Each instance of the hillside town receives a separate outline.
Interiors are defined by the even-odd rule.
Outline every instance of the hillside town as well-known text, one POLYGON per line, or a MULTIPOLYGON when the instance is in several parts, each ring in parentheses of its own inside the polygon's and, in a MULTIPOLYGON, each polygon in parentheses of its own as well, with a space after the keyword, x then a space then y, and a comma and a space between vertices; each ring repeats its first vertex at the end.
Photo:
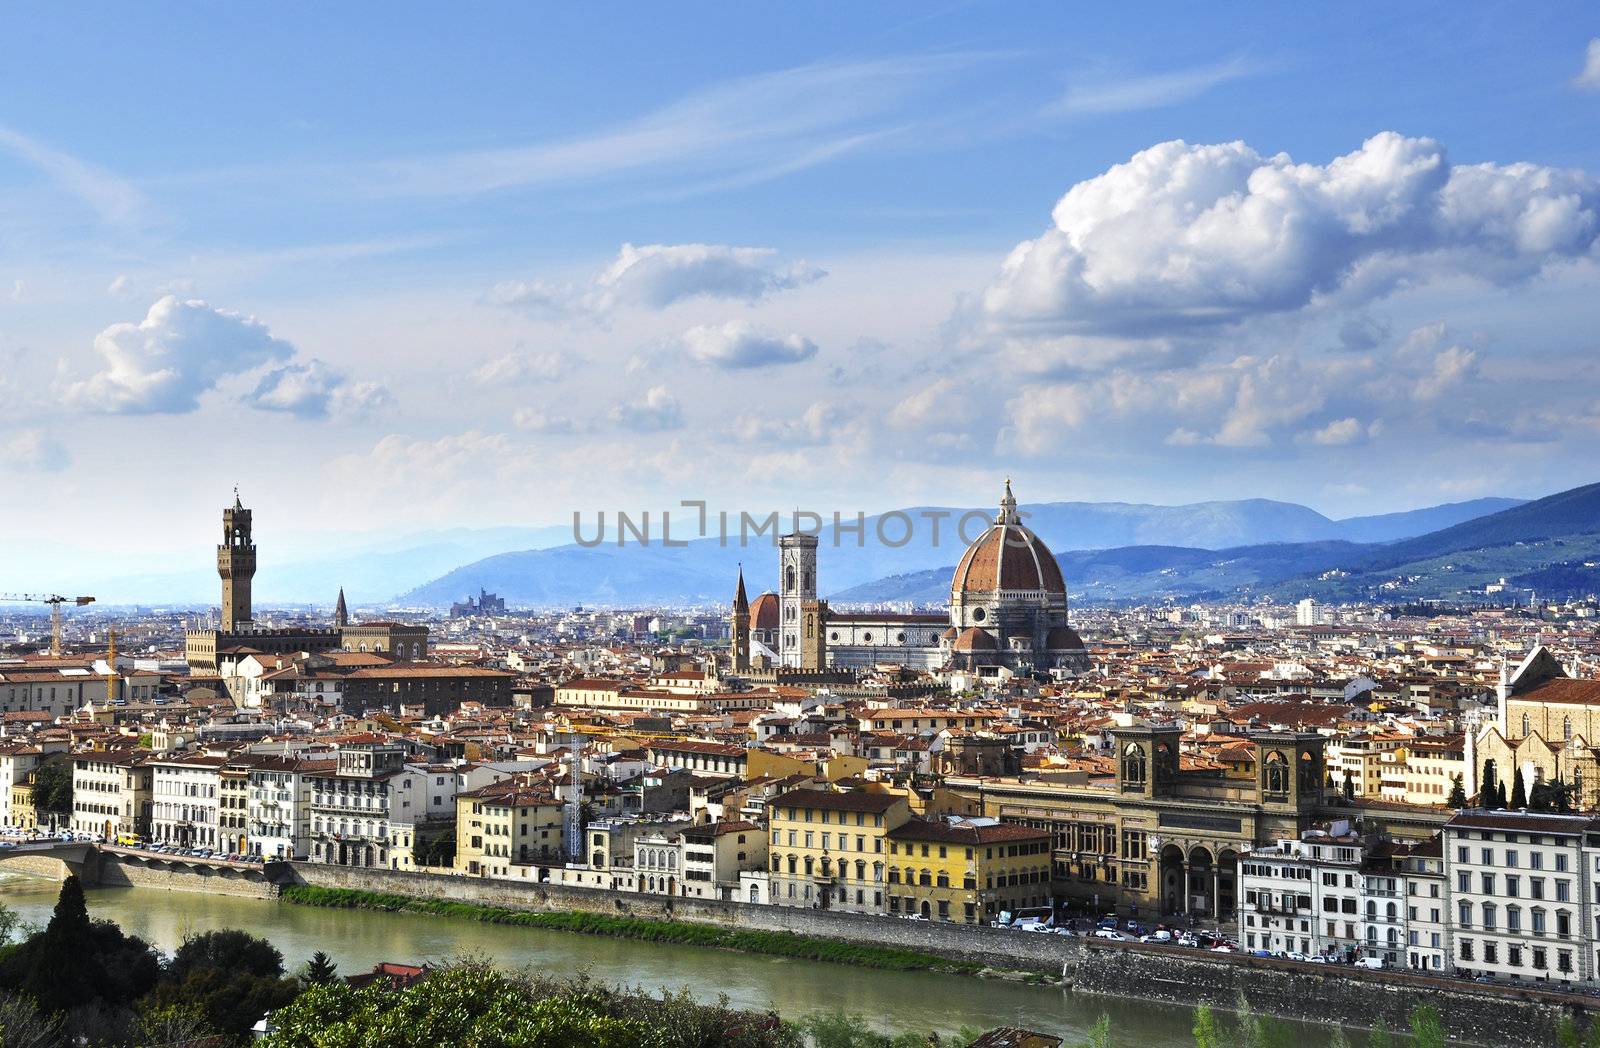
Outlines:
POLYGON ((0 657, 0 818, 10 842, 62 836, 115 848, 238 862, 299 862, 1014 928, 1490 980, 1600 987, 1600 640, 1591 603, 1531 607, 1215 606, 1072 609, 1056 559, 1018 519, 1009 483, 992 525, 962 557, 947 609, 833 609, 815 595, 816 540, 790 535, 777 544, 779 591, 750 596, 740 573, 724 608, 519 612, 485 591, 441 616, 369 619, 352 614, 342 591, 329 614, 256 613, 249 590, 257 558, 249 511, 238 500, 224 512, 220 618, 143 614, 72 619, 66 636, 19 638, 0 657))

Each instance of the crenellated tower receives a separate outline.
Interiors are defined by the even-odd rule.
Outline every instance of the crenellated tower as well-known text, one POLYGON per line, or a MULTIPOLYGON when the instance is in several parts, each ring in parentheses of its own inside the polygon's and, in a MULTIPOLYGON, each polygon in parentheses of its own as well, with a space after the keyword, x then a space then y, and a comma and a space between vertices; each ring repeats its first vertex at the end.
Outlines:
POLYGON ((225 632, 233 632, 253 622, 251 587, 256 568, 256 548, 252 539, 251 511, 243 507, 235 488, 235 504, 223 512, 223 541, 217 548, 218 573, 222 581, 222 618, 221 629, 225 632))

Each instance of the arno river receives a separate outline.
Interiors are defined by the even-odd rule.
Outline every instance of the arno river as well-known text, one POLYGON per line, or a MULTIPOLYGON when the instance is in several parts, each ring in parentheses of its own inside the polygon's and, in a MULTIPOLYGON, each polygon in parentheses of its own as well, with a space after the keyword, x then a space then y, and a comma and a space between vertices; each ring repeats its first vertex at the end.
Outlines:
MULTIPOLYGON (((1154 1048, 1191 1044, 1192 1012, 1187 1008, 1075 995, 1061 989, 962 976, 895 972, 740 954, 724 951, 483 924, 455 918, 302 907, 284 903, 150 889, 92 889, 86 892, 92 918, 110 920, 170 952, 187 934, 234 927, 271 939, 293 971, 319 948, 335 958, 343 975, 366 969, 380 961, 442 961, 465 954, 485 958, 504 967, 527 967, 559 975, 586 971, 596 980, 657 990, 685 988, 697 999, 710 1002, 725 993, 735 1007, 776 1011, 788 1018, 839 1008, 866 1016, 881 1029, 952 1032, 962 1027, 1016 1025, 1068 1036, 1085 1033, 1103 1013, 1111 1016, 1116 1042, 1154 1048)), ((24 922, 42 925, 48 920, 59 886, 44 879, 0 872, 0 902, 18 912, 24 922)), ((1326 1041, 1321 1031, 1307 1030, 1307 1046, 1326 1041)))

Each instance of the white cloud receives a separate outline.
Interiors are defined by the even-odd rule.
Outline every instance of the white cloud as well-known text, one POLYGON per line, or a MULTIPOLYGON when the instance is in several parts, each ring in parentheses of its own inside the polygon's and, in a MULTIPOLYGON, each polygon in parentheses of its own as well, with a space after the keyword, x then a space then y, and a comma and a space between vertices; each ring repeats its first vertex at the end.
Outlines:
POLYGON ((1571 82, 1574 87, 1586 90, 1600 90, 1600 38, 1592 38, 1586 47, 1583 67, 1571 82))
POLYGON ((369 193, 457 198, 530 186, 595 183, 625 175, 648 176, 665 187, 683 187, 688 192, 751 184, 825 162, 896 134, 907 134, 917 120, 907 103, 949 85, 953 76, 973 68, 984 56, 943 53, 847 62, 819 63, 725 80, 620 125, 581 137, 383 162, 351 172, 351 181, 369 193))
POLYGON ((145 207, 143 196, 127 182, 104 169, 48 147, 14 130, 0 127, 0 148, 7 149, 43 173, 55 183, 90 206, 104 221, 116 225, 130 225, 139 218, 145 207))
POLYGON ((1058 115, 1098 115, 1150 109, 1171 105, 1200 95, 1224 83, 1250 75, 1257 71, 1239 57, 1220 64, 1141 76, 1123 76, 1109 82, 1074 87, 1058 102, 1047 109, 1047 113, 1058 115))
POLYGON ((65 447, 57 440, 40 430, 27 429, 8 436, 0 435, 0 469, 10 469, 23 472, 58 472, 67 468, 72 461, 65 447))
POLYGON ((257 409, 287 413, 303 419, 350 418, 365 417, 394 403, 393 397, 383 385, 370 382, 351 383, 341 371, 313 358, 305 363, 294 363, 274 369, 263 376, 254 391, 244 399, 257 409))
POLYGON ((125 274, 119 274, 108 284, 107 293, 113 297, 122 297, 130 293, 132 281, 130 277, 125 274))
POLYGON ((888 423, 896 429, 912 431, 946 431, 966 425, 973 417, 970 383, 950 378, 942 378, 912 392, 899 401, 888 413, 888 423))
POLYGON ((682 428, 684 424, 682 409, 676 397, 665 386, 656 386, 649 389, 641 400, 617 403, 610 412, 611 421, 622 428, 638 432, 656 432, 682 428))
POLYGON ((491 359, 471 372, 472 380, 482 385, 495 386, 555 382, 565 377, 574 370, 576 363, 571 355, 558 352, 543 352, 531 353, 516 351, 491 359))
POLYGON ((1360 443, 1368 437, 1367 429, 1356 417, 1348 417, 1332 421, 1320 428, 1302 435, 1302 441, 1325 446, 1342 446, 1360 443))
POLYGON ((622 307, 659 310, 678 302, 699 297, 755 302, 772 294, 818 281, 826 272, 803 261, 780 263, 774 248, 709 244, 639 245, 624 243, 615 259, 583 286, 552 284, 543 280, 503 282, 492 288, 488 301, 542 317, 579 313, 600 316, 622 307))
POLYGON ((288 342, 272 337, 266 325, 252 317, 214 308, 199 300, 183 301, 168 295, 152 305, 144 319, 137 323, 118 323, 106 328, 95 339, 94 348, 104 361, 104 369, 84 381, 70 384, 65 391, 67 401, 86 409, 123 414, 188 413, 199 408, 199 397, 227 378, 292 359, 295 350, 288 342))
POLYGON ((1480 354, 1475 350, 1453 344, 1434 355, 1429 371, 1415 381, 1412 395, 1419 400, 1434 400, 1463 385, 1477 375, 1480 363, 1480 354))
POLYGON ((513 425, 520 430, 550 434, 576 433, 581 427, 573 417, 567 415, 551 413, 536 408, 520 408, 513 413, 513 425))
POLYGON ((764 331, 745 321, 731 321, 721 325, 702 325, 688 329, 676 342, 676 346, 695 362, 727 370, 756 368, 801 362, 817 355, 817 345, 798 334, 778 335, 764 331))
POLYGON ((992 334, 1035 339, 1068 335, 1150 336, 1213 328, 1257 316, 1301 309, 1318 299, 1337 295, 1346 306, 1378 298, 1397 287, 1457 273, 1504 285, 1528 278, 1555 262, 1590 255, 1600 231, 1600 187, 1585 173, 1526 164, 1452 167, 1438 142, 1385 132, 1325 165, 1295 163, 1286 155, 1263 156, 1242 142, 1203 146, 1174 141, 1152 146, 1105 173, 1074 185, 1054 207, 1052 228, 1012 250, 998 277, 983 294, 978 312, 992 334))
POLYGON ((736 418, 731 429, 737 439, 747 442, 815 446, 844 440, 862 442, 867 439, 866 427, 862 425, 858 409, 828 401, 818 401, 811 404, 794 419, 765 414, 746 413, 736 418))

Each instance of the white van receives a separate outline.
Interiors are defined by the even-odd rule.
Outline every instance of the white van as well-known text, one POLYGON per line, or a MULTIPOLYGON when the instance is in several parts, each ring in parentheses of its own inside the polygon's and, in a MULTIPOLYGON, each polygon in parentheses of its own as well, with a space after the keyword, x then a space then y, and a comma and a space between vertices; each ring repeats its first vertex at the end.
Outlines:
POLYGON ((1379 957, 1361 957, 1355 961, 1355 966, 1375 970, 1380 970, 1386 967, 1383 958, 1379 957))

